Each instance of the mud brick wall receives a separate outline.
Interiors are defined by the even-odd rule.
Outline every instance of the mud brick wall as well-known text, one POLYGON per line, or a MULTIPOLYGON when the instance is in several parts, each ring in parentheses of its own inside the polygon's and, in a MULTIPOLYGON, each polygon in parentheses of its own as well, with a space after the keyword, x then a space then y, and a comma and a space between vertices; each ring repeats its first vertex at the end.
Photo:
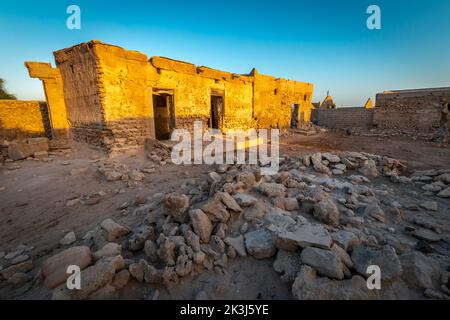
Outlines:
POLYGON ((45 101, 32 101, 10 100, 0 100, 0 139, 11 140, 32 137, 51 137, 50 121, 48 115, 47 105, 45 101))
POLYGON ((440 126, 441 112, 443 105, 442 100, 450 103, 450 88, 443 88, 439 89, 426 89, 410 90, 387 92, 376 95, 376 111, 374 119, 374 123, 378 129, 393 130, 414 134, 425 134, 434 132, 440 126))
POLYGON ((309 121, 310 117, 313 84, 289 80, 259 74, 254 68, 250 74, 244 75, 226 72, 185 62, 162 57, 153 57, 149 60, 146 55, 136 51, 128 50, 95 40, 55 52, 55 59, 64 84, 64 95, 72 136, 76 139, 101 147, 109 152, 124 151, 141 147, 147 137, 155 137, 155 121, 165 121, 154 116, 153 94, 161 92, 172 96, 175 127, 192 130, 194 121, 201 120, 205 129, 211 119, 211 96, 223 96, 223 112, 217 120, 219 129, 235 129, 289 127, 291 122, 293 103, 299 106, 299 120, 309 121))
POLYGON ((311 112, 313 113, 312 117, 317 123, 320 126, 332 129, 344 129, 359 128, 368 129, 373 126, 374 110, 358 107, 350 107, 352 108, 323 109, 315 109, 311 112))

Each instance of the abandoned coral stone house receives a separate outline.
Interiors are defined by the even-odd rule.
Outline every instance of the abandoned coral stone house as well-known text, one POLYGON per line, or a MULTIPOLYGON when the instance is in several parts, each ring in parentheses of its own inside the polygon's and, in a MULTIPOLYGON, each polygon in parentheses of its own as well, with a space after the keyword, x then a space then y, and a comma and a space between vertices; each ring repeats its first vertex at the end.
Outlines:
POLYGON ((43 81, 49 112, 55 136, 69 136, 78 141, 83 141, 111 152, 139 148, 148 137, 168 139, 173 128, 183 128, 192 129, 194 120, 201 120, 205 127, 223 129, 234 129, 286 127, 296 123, 310 119, 313 84, 288 80, 260 74, 255 68, 247 75, 230 73, 162 57, 147 58, 145 54, 94 40, 54 52, 56 67, 51 67, 50 63, 26 62, 31 77, 38 78, 43 81))

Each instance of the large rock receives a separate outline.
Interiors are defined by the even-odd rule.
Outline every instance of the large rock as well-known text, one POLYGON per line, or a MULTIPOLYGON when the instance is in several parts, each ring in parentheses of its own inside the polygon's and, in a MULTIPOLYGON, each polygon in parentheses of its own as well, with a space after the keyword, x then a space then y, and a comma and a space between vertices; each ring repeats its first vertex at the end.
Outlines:
POLYGON ((233 237, 226 237, 224 240, 225 243, 230 246, 234 248, 238 254, 238 255, 243 257, 247 255, 245 246, 244 237, 243 235, 239 235, 241 236, 233 237))
POLYGON ((364 215, 369 216, 383 223, 386 223, 386 219, 384 211, 382 210, 376 201, 373 201, 373 202, 367 205, 364 211, 364 215))
POLYGON ((434 288, 438 287, 440 278, 440 266, 434 259, 427 256, 419 252, 415 251, 411 251, 400 256, 400 259, 403 270, 403 278, 409 287, 413 288, 422 289, 434 288))
POLYGON ((376 178, 379 174, 375 161, 370 159, 371 160, 365 160, 362 166, 358 171, 363 175, 369 178, 376 178))
POLYGON ((18 141, 14 141, 9 144, 8 149, 8 157, 14 160, 19 160, 24 159, 31 156, 36 152, 47 151, 49 150, 49 143, 47 138, 31 138, 26 140, 18 141))
POLYGON ((116 263, 109 260, 100 260, 94 265, 87 268, 81 272, 81 288, 78 290, 69 290, 65 283, 58 287, 53 292, 52 299, 56 300, 63 299, 73 299, 75 300, 88 299, 91 294, 111 283, 115 275, 117 266, 116 263))
POLYGON ((308 266, 303 266, 292 286, 292 293, 294 297, 300 300, 366 300, 377 299, 378 297, 376 290, 369 290, 367 287, 366 282, 361 276, 355 276, 348 280, 331 280, 324 277, 318 278, 314 269, 308 266))
POLYGON ((13 265, 12 265, 7 268, 3 270, 0 270, 0 274, 1 278, 7 280, 17 273, 25 273, 29 271, 33 268, 33 263, 31 260, 27 260, 27 261, 13 265))
POLYGON ((381 279, 388 281, 393 280, 401 276, 403 270, 399 259, 393 248, 387 245, 382 247, 370 247, 361 245, 354 248, 351 257, 356 271, 363 276, 368 277, 367 270, 367 266, 374 265, 379 267, 381 271, 381 279))
POLYGON ((245 245, 248 253, 252 256, 257 259, 263 259, 271 257, 276 253, 276 249, 271 234, 268 230, 264 229, 260 229, 255 231, 249 232, 245 234, 245 245))
POLYGON ((291 251, 295 251, 298 246, 303 248, 311 246, 326 249, 330 249, 332 242, 332 240, 328 232, 322 225, 305 223, 291 227, 287 229, 275 231, 275 243, 278 248, 284 250, 291 251))
POLYGON ((343 263, 340 258, 336 252, 312 247, 308 247, 303 249, 301 253, 301 260, 303 263, 312 267, 320 274, 331 278, 340 279, 344 279, 344 268, 343 263))
POLYGON ((351 252, 355 246, 359 245, 361 241, 358 236, 354 233, 350 231, 344 230, 338 230, 338 231, 331 233, 331 237, 336 244, 337 244, 345 250, 351 252))
POLYGON ((301 268, 301 262, 300 255, 295 252, 290 252, 282 250, 278 250, 277 256, 274 262, 273 266, 276 272, 281 273, 281 280, 285 282, 293 282, 301 268))
POLYGON ((119 238, 123 236, 128 234, 130 231, 129 229, 115 222, 111 219, 104 219, 106 220, 102 221, 101 226, 107 233, 107 237, 108 241, 114 241, 119 238))
POLYGON ((155 234, 153 228, 150 226, 142 226, 138 228, 137 229, 129 239, 128 242, 128 249, 132 251, 137 251, 143 249, 144 247, 145 242, 149 239, 154 240, 155 234))
POLYGON ((164 203, 167 210, 168 214, 173 217, 174 221, 181 223, 184 223, 187 219, 187 213, 189 205, 189 199, 186 195, 182 194, 171 193, 166 196, 164 203))
POLYGON ((212 201, 202 206, 201 210, 208 215, 208 216, 212 222, 222 222, 226 223, 230 217, 230 213, 227 211, 225 206, 219 201, 212 201))
POLYGON ((157 284, 161 282, 161 276, 160 272, 146 261, 142 259, 137 263, 131 264, 129 267, 129 271, 132 276, 139 282, 144 282, 148 283, 157 284))
POLYGON ((95 260, 97 260, 106 257, 110 257, 120 255, 122 250, 122 246, 113 242, 112 242, 105 244, 102 248, 96 251, 93 255, 95 260))
POLYGON ((339 163, 341 161, 339 157, 339 156, 336 155, 328 152, 321 154, 322 158, 330 162, 331 163, 339 163))
POLYGON ((311 156, 311 161, 313 165, 313 167, 315 171, 329 175, 331 175, 331 172, 329 168, 322 163, 322 154, 320 153, 316 153, 312 155, 311 156))
POLYGON ((213 227, 211 222, 207 215, 201 210, 199 209, 195 209, 190 211, 190 216, 194 232, 200 237, 201 241, 205 243, 209 243, 213 227))
POLYGON ((441 175, 440 175, 435 178, 435 180, 444 182, 446 184, 450 184, 450 173, 445 173, 441 175))
POLYGON ((332 199, 331 198, 327 198, 319 202, 314 205, 313 215, 320 221, 327 224, 333 225, 338 223, 339 219, 339 211, 336 205, 332 199))
POLYGON ((446 198, 450 198, 450 187, 447 188, 441 191, 436 195, 439 197, 446 198))
POLYGON ((284 197, 286 191, 286 187, 282 184, 274 183, 261 183, 259 187, 261 192, 267 196, 270 197, 284 197))
POLYGON ((433 201, 426 201, 421 203, 420 202, 419 206, 427 210, 432 211, 438 211, 439 207, 437 202, 433 201))
POLYGON ((239 194, 236 194, 232 197, 235 199, 239 206, 244 207, 248 207, 252 206, 256 204, 257 200, 256 198, 250 195, 242 193, 237 193, 239 194))
POLYGON ((78 266, 81 270, 88 266, 91 262, 92 258, 90 249, 86 246, 75 246, 67 249, 45 260, 41 266, 42 274, 45 279, 45 285, 52 289, 56 287, 62 283, 66 281, 69 276, 67 273, 67 269, 70 265, 74 265, 78 266))
POLYGON ((218 201, 222 202, 225 206, 228 209, 235 212, 240 213, 242 212, 242 209, 233 197, 232 197, 226 192, 217 192, 214 196, 214 198, 218 201))

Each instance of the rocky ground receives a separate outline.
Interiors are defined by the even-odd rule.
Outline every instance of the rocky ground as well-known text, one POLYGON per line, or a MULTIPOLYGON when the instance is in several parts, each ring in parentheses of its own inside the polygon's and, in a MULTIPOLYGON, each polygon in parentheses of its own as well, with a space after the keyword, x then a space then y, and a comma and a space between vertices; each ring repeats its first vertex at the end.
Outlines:
POLYGON ((342 135, 324 133, 311 137, 293 133, 281 138, 282 156, 279 173, 273 176, 261 176, 259 167, 246 165, 194 166, 176 166, 170 163, 167 148, 159 148, 153 153, 109 159, 81 145, 74 144, 71 149, 57 149, 22 160, 5 162, 0 169, 0 298, 16 299, 295 299, 450 299, 450 150, 439 145, 403 139, 370 137, 352 137, 345 141, 342 135), (68 290, 66 286, 66 267, 73 264, 81 267, 81 290, 68 290), (381 290, 369 290, 366 285, 368 265, 378 265, 381 271, 381 290))

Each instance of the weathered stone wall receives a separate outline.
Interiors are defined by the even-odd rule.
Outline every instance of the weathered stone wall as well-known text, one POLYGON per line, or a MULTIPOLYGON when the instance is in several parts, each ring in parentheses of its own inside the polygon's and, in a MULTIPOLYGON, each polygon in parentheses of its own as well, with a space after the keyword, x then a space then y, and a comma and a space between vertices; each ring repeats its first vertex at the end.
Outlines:
POLYGON ((104 147, 103 138, 103 114, 100 103, 100 96, 98 86, 97 68, 92 43, 86 43, 71 48, 54 52, 55 59, 57 66, 61 73, 64 84, 64 97, 71 134, 72 138, 78 141, 83 141, 95 146, 104 147))
POLYGON ((312 120, 320 126, 332 129, 346 129, 357 128, 368 129, 373 127, 374 109, 368 109, 360 107, 351 107, 347 108, 327 109, 314 109, 312 112, 312 120))
POLYGON ((58 139, 67 139, 69 132, 69 123, 64 98, 63 82, 59 68, 52 68, 50 63, 34 62, 24 62, 29 72, 30 78, 38 78, 42 81, 47 103, 47 108, 51 130, 51 137, 58 139))
POLYGON ((286 127, 290 126, 291 119, 292 105, 299 104, 298 117, 299 121, 309 121, 311 113, 311 102, 313 91, 313 84, 282 79, 260 74, 254 69, 252 73, 254 77, 254 115, 257 122, 257 127, 261 128, 286 127))
POLYGON ((376 110, 374 118, 374 123, 377 128, 384 130, 394 130, 412 134, 425 134, 434 132, 440 126, 441 114, 443 107, 443 101, 450 102, 450 88, 438 88, 436 89, 425 89, 411 90, 391 91, 377 94, 376 99, 376 110))
POLYGON ((51 135, 46 101, 32 101, 10 100, 0 100, 0 139, 12 140, 31 137, 47 137, 51 135))

